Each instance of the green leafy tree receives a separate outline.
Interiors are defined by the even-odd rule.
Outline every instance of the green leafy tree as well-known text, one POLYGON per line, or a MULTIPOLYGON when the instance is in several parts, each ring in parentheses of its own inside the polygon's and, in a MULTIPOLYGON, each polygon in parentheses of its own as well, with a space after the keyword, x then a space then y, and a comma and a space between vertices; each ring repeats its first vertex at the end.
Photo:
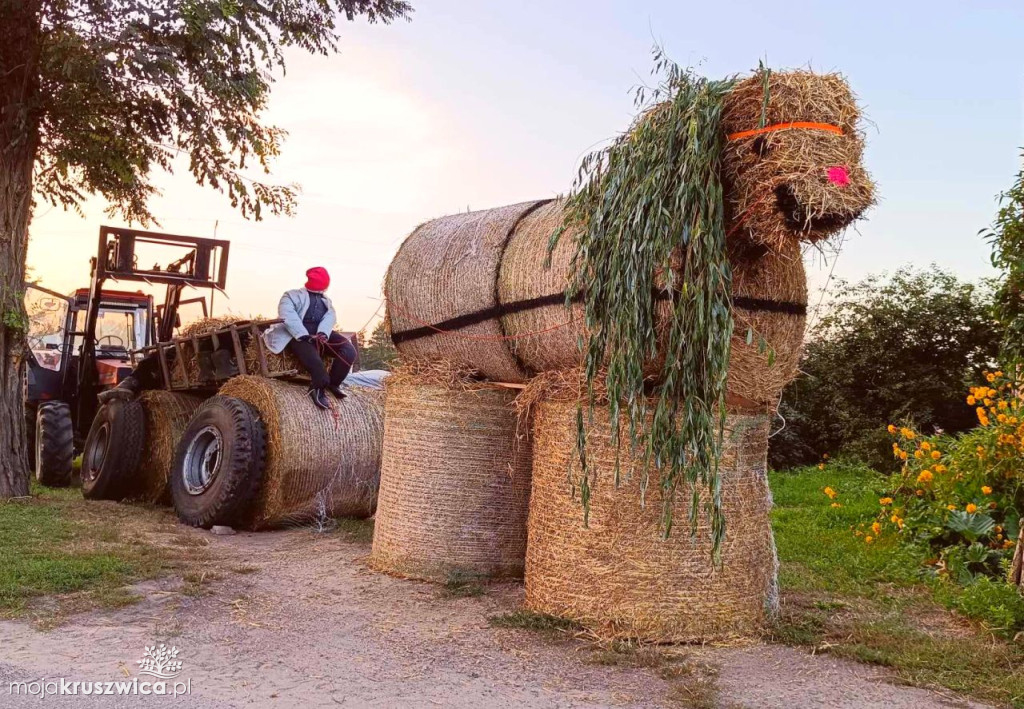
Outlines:
POLYGON ((22 367, 20 363, 27 321, 21 299, 29 223, 35 199, 75 210, 91 194, 107 199, 110 213, 144 225, 153 221, 147 203, 156 192, 153 175, 185 167, 199 184, 221 191, 244 216, 259 219, 262 213, 290 214, 295 204, 294 188, 266 183, 248 173, 267 174, 270 160, 278 154, 284 132, 261 121, 273 80, 272 72, 285 70, 285 50, 294 48, 324 55, 337 50, 339 20, 363 17, 372 22, 389 22, 409 15, 410 5, 402 0, 0 0, 0 421, 0 498, 28 494, 21 394, 22 367))
POLYGON ((1024 169, 1017 174, 1014 185, 1000 196, 1000 208, 991 229, 983 231, 992 248, 991 264, 1001 271, 1002 275, 995 296, 995 314, 1003 329, 1001 359, 1004 366, 1015 372, 1024 360, 1024 169))
MULTIPOLYGON (((376 369, 390 370, 398 354, 392 342, 383 319, 374 328, 368 340, 362 343, 360 354, 360 367, 365 370, 376 369)), ((360 340, 365 339, 361 333, 360 340)))
POLYGON ((973 408, 964 403, 967 390, 996 359, 1001 332, 991 317, 992 289, 986 284, 978 285, 958 280, 953 274, 933 266, 925 270, 901 269, 890 277, 871 276, 854 285, 840 281, 835 287, 835 298, 810 335, 801 365, 802 375, 785 391, 780 411, 786 422, 785 428, 771 439, 770 458, 776 468, 818 461, 824 454, 848 453, 884 470, 894 465, 886 424, 908 421, 924 432, 944 431, 950 433, 966 430, 977 424, 973 408))

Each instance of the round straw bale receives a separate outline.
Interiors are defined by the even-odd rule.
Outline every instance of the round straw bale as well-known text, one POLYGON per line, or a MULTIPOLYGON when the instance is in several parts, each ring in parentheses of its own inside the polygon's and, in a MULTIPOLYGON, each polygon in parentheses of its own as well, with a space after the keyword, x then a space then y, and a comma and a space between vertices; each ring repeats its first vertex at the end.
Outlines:
POLYGON ((522 575, 526 544, 526 523, 530 484, 530 446, 525 432, 518 432, 513 390, 482 384, 444 385, 433 377, 404 376, 400 373, 390 376, 386 384, 386 415, 380 498, 370 562, 374 568, 398 575, 442 582, 455 575, 491 577, 513 577, 522 575))
POLYGON ((169 481, 175 450, 181 437, 191 418, 203 401, 203 397, 160 390, 146 390, 139 397, 145 416, 145 441, 141 461, 129 497, 149 503, 167 505, 171 504, 169 481))
POLYGON ((240 376, 232 379, 220 388, 220 393, 246 401, 258 410, 267 432, 267 459, 263 483, 252 519, 254 528, 266 528, 336 516, 369 517, 376 509, 383 430, 383 410, 382 393, 373 389, 349 388, 347 399, 332 402, 332 409, 324 412, 313 405, 303 386, 256 376, 240 376))
POLYGON ((399 352, 408 357, 448 360, 460 366, 476 369, 489 379, 512 382, 522 381, 528 376, 501 339, 504 335, 496 310, 499 306, 497 281, 500 262, 510 235, 521 218, 543 202, 527 202, 500 208, 442 217, 419 226, 404 242, 389 267, 384 288, 388 304, 387 315, 389 326, 399 352), (402 334, 427 328, 426 336, 402 341, 402 334), (459 325, 446 323, 460 317, 480 316, 484 318, 459 325), (432 325, 442 330, 458 330, 454 335, 429 330, 432 325))
POLYGON ((694 642, 757 634, 774 600, 776 569, 770 519, 771 498, 766 476, 767 416, 729 415, 721 468, 721 498, 727 526, 718 569, 712 563, 709 525, 702 514, 695 540, 688 534, 689 490, 679 490, 674 505, 675 526, 667 540, 661 534, 662 499, 656 471, 651 469, 645 500, 640 492, 644 469, 623 450, 620 486, 614 486, 615 449, 611 446, 608 409, 599 409, 588 439, 588 461, 595 478, 590 499, 589 527, 584 526, 582 505, 569 488, 566 472, 578 464, 575 452, 577 403, 547 398, 533 404, 533 480, 525 577, 525 604, 530 610, 580 621, 603 638, 628 638, 654 642, 694 642))

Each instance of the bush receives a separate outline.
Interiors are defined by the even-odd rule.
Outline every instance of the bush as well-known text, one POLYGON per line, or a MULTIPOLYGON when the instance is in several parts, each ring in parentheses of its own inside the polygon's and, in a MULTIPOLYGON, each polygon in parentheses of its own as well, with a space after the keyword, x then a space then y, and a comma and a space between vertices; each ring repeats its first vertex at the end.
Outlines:
POLYGON ((909 427, 888 426, 894 458, 902 464, 899 472, 893 475, 879 502, 881 509, 869 530, 863 531, 877 539, 892 534, 908 544, 925 545, 931 550, 933 573, 961 585, 970 585, 980 578, 1005 578, 1020 525, 1019 510, 1024 509, 1024 407, 1017 394, 1017 383, 998 372, 986 375, 987 384, 971 388, 967 401, 980 426, 959 436, 938 435, 922 436, 909 427))
POLYGON ((1001 635, 1011 637, 1024 627, 1024 599, 1015 587, 1006 583, 992 580, 982 576, 966 586, 959 594, 949 596, 946 604, 968 617, 981 621, 991 630, 1001 635))
POLYGON ((973 426, 973 412, 962 404, 963 389, 995 361, 1000 335, 990 315, 992 295, 990 286, 962 282, 948 272, 933 266, 925 270, 900 269, 891 277, 872 276, 854 285, 838 282, 834 300, 812 332, 801 365, 802 375, 785 391, 780 409, 787 426, 771 440, 770 463, 777 469, 817 462, 825 452, 857 458, 880 470, 894 470, 885 425, 891 421, 912 420, 919 431, 957 433, 973 426))

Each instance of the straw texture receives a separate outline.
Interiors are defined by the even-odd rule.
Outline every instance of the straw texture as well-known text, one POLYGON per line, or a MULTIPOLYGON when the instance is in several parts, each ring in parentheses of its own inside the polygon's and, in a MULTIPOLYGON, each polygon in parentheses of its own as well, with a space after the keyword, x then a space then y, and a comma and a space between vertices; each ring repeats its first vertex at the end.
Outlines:
MULTIPOLYGON (((520 218, 539 203, 527 202, 504 207, 443 217, 421 225, 405 241, 389 267, 384 287, 388 305, 387 318, 391 333, 399 333, 498 306, 497 281, 500 263, 509 235, 520 218)), ((416 358, 443 359, 478 370, 489 379, 512 382, 525 380, 526 374, 506 345, 497 340, 504 335, 499 318, 491 318, 482 322, 462 327, 456 336, 439 333, 397 344, 398 350, 404 355, 416 358), (491 343, 467 338, 491 338, 491 343)))
MULTIPOLYGON (((733 308, 734 334, 731 345, 727 386, 728 393, 740 396, 758 404, 776 405, 785 386, 797 376, 806 322, 806 313, 781 312, 737 306, 733 308), (747 343, 748 331, 751 335, 751 343, 747 343)), ((797 242, 789 241, 780 250, 751 248, 742 254, 732 253, 733 273, 732 294, 740 304, 743 298, 807 305, 807 281, 800 248, 797 242)))
POLYGON ((228 381, 220 390, 220 394, 236 397, 253 405, 259 412, 267 431, 267 461, 263 484, 253 516, 253 527, 258 528, 276 527, 339 516, 367 517, 373 514, 377 503, 383 430, 383 411, 382 392, 373 389, 349 388, 346 400, 332 402, 332 411, 321 411, 312 404, 303 386, 255 376, 241 376, 228 381))
POLYGON ((530 485, 530 445, 525 433, 517 436, 517 420, 513 404, 515 391, 477 383, 469 386, 444 386, 434 378, 394 375, 386 383, 386 417, 380 498, 370 563, 379 570, 398 575, 442 582, 454 575, 513 577, 522 575, 526 545, 526 524, 530 485))
POLYGON ((141 461, 136 478, 132 483, 130 498, 154 504, 171 505, 169 479, 176 447, 193 414, 204 401, 203 397, 158 390, 149 390, 141 393, 139 398, 145 415, 145 442, 141 461))
POLYGON ((763 114, 765 126, 794 122, 814 122, 838 126, 843 134, 810 129, 781 130, 729 141, 723 154, 722 171, 728 217, 733 223, 742 222, 736 233, 751 241, 778 249, 794 239, 815 243, 838 233, 874 204, 874 184, 862 164, 864 145, 858 106, 846 80, 839 74, 817 74, 807 71, 758 73, 738 83, 723 104, 723 123, 726 135, 759 128, 763 114), (846 178, 835 182, 828 176, 833 168, 842 168, 846 178), (768 102, 765 106, 765 82, 768 86, 768 102))
MULTIPOLYGON (((569 489, 566 472, 576 463, 576 402, 548 399, 533 403, 533 478, 525 582, 525 605, 533 611, 569 618, 585 624, 602 638, 632 638, 653 642, 697 642, 757 634, 774 601, 776 566, 769 514, 772 501, 766 478, 767 416, 729 415, 721 468, 722 500, 727 526, 720 569, 712 566, 710 533, 703 515, 695 543, 682 523, 666 540, 658 532, 662 506, 656 473, 652 471, 645 507, 641 505, 640 484, 642 473, 635 462, 623 460, 621 485, 616 489, 613 479, 615 451, 610 445, 607 409, 602 408, 588 439, 588 459, 597 473, 591 499, 589 528, 584 528, 582 506, 569 489)), ((678 494, 676 520, 686 520, 689 494, 678 494)))

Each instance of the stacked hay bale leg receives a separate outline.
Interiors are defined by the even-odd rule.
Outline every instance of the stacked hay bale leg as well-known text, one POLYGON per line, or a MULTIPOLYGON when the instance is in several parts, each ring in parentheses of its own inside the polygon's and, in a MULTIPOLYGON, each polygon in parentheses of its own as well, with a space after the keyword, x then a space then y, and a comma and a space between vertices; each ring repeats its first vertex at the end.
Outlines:
POLYGON ((387 382, 385 428, 380 497, 370 565, 389 573, 439 582, 455 577, 518 577, 523 573, 530 480, 530 445, 525 431, 517 431, 517 419, 513 404, 515 390, 466 380, 445 382, 431 376, 397 373, 387 382))
MULTIPOLYGON (((533 611, 569 618, 588 625, 604 638, 636 638, 652 642, 684 642, 718 640, 756 633, 775 602, 775 561, 770 518, 771 498, 766 475, 768 417, 763 414, 733 413, 728 416, 721 468, 721 498, 727 526, 719 567, 712 565, 710 531, 703 515, 693 538, 687 523, 691 491, 680 489, 673 504, 675 525, 669 538, 662 536, 663 499, 656 470, 628 457, 622 461, 620 486, 614 482, 616 451, 611 444, 608 408, 600 407, 588 438, 588 463, 593 476, 588 525, 584 525, 583 510, 566 477, 566 470, 580 471, 575 451, 577 402, 553 399, 534 403, 533 479, 526 572, 526 606, 533 611), (648 476, 646 492, 641 487, 648 476)), ((702 493, 701 508, 709 499, 702 493)))

